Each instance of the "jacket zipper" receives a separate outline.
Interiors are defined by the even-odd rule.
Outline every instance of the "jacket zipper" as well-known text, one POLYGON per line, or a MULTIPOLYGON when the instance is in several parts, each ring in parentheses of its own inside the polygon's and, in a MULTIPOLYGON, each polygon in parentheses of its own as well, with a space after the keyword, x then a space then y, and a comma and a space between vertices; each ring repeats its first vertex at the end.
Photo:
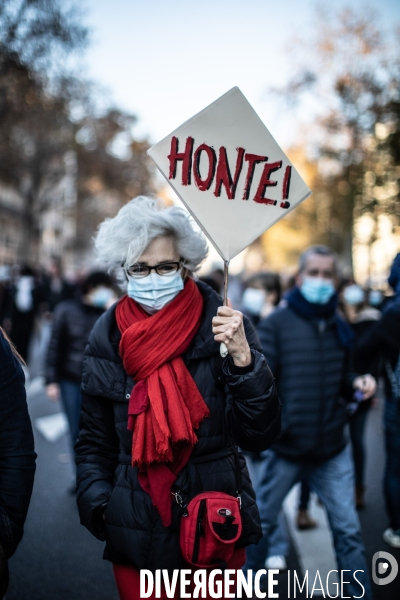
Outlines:
POLYGON ((199 552, 200 543, 200 539, 204 534, 204 529, 202 524, 205 512, 206 506, 206 499, 201 499, 196 524, 196 530, 193 551, 192 559, 192 563, 197 564, 199 552))

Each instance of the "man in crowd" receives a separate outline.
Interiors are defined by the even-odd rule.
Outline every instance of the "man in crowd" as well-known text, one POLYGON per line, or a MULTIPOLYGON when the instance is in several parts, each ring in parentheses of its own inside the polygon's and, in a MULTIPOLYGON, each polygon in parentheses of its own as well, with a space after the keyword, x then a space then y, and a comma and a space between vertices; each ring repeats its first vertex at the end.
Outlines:
POLYGON ((263 472, 257 493, 264 537, 262 543, 249 552, 246 568, 258 569, 264 566, 258 562, 265 557, 269 539, 277 524, 277 518, 285 497, 294 484, 305 477, 326 508, 332 532, 339 570, 346 570, 347 582, 343 588, 346 597, 360 597, 365 589, 364 599, 371 599, 370 582, 354 499, 354 485, 353 464, 344 433, 346 418, 346 400, 352 400, 355 390, 363 400, 373 395, 376 386, 374 378, 369 375, 358 376, 351 371, 350 350, 352 335, 351 329, 336 312, 337 298, 335 288, 337 262, 335 253, 325 246, 313 246, 301 254, 295 288, 287 295, 287 305, 278 309, 260 323, 258 331, 266 359, 276 378, 282 405, 282 431, 280 439, 267 454, 263 466, 263 472))
POLYGON ((388 282, 392 287, 395 295, 390 305, 386 307, 381 320, 372 327, 367 330, 363 336, 359 338, 357 350, 360 360, 372 361, 379 359, 383 367, 383 376, 385 387, 384 423, 386 459, 384 479, 384 490, 387 512, 390 520, 388 528, 384 531, 383 538, 392 548, 400 548, 400 252, 394 260, 388 282))

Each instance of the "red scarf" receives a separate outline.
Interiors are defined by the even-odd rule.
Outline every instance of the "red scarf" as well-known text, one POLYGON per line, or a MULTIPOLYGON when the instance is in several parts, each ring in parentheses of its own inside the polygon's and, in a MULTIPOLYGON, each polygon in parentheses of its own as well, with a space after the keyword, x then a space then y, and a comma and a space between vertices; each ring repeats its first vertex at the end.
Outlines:
POLYGON ((147 313, 132 299, 126 295, 121 298, 116 307, 116 321, 122 335, 119 348, 125 370, 137 382, 131 394, 128 411, 128 428, 134 431, 132 442, 132 465, 139 467, 139 483, 151 497, 166 527, 171 524, 171 488, 179 472, 188 461, 197 438, 194 431, 205 417, 209 416, 209 410, 186 367, 181 356, 188 348, 200 325, 203 307, 203 298, 194 281, 189 279, 177 297, 152 316, 147 313))

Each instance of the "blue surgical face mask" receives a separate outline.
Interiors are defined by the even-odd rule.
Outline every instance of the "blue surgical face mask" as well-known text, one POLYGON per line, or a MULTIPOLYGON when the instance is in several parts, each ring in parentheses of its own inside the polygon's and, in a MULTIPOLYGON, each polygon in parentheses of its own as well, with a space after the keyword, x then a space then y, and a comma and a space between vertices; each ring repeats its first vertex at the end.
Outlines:
POLYGON ((184 286, 183 280, 179 270, 172 275, 166 276, 162 276, 152 272, 148 276, 140 278, 128 277, 127 295, 140 304, 144 310, 150 314, 156 313, 177 296, 184 286))
POLYGON ((379 290, 371 290, 369 293, 369 304, 372 306, 378 306, 382 303, 383 299, 383 295, 381 291, 379 290))
POLYGON ((266 300, 266 295, 264 291, 260 289, 250 288, 249 286, 244 292, 242 299, 242 305, 244 310, 247 311, 253 315, 259 315, 263 308, 264 304, 266 300))
POLYGON ((361 304, 364 300, 365 294, 362 288, 358 284, 354 284, 345 288, 343 294, 343 298, 345 302, 350 305, 356 305, 361 304))
POLYGON ((114 293, 112 289, 102 286, 98 286, 90 295, 90 302, 92 306, 99 308, 107 308, 112 301, 116 298, 114 293))
POLYGON ((333 282, 327 279, 315 277, 304 277, 303 282, 301 285, 300 290, 305 299, 309 302, 315 304, 326 304, 335 293, 335 288, 333 282))

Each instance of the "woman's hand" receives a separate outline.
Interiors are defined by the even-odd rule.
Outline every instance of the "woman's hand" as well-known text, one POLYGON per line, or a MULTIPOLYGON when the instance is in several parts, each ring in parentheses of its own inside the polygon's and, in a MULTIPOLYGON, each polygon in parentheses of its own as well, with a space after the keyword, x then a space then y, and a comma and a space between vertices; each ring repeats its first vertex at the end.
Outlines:
POLYGON ((376 390, 376 381, 374 377, 370 374, 366 374, 355 378, 353 382, 353 388, 360 390, 363 394, 363 400, 366 400, 370 398, 375 394, 376 390))
POLYGON ((60 398, 60 388, 59 384, 55 383, 51 383, 46 386, 46 392, 47 396, 51 401, 55 402, 59 400, 60 398))
POLYGON ((247 366, 252 362, 252 357, 249 345, 246 338, 243 322, 243 316, 241 312, 233 309, 228 300, 229 306, 218 307, 217 316, 212 319, 212 330, 214 334, 214 338, 216 342, 223 342, 226 346, 236 366, 243 367, 247 366))

